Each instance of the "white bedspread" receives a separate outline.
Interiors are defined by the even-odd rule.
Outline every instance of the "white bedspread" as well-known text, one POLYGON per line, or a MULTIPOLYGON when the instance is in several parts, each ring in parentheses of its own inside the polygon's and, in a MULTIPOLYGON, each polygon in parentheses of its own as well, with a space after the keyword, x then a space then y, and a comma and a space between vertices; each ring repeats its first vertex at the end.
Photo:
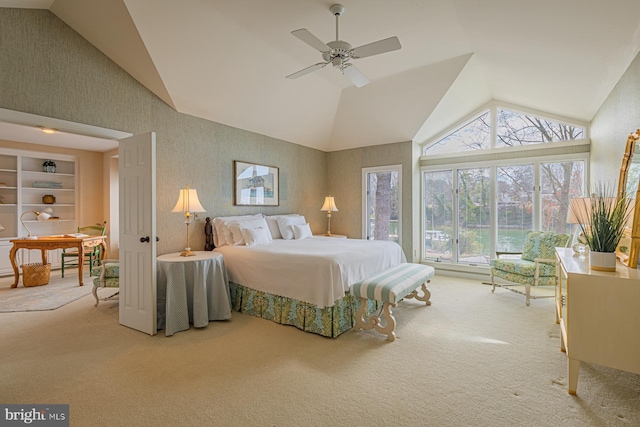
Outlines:
POLYGON ((270 245, 254 246, 223 246, 214 250, 224 255, 224 260, 230 281, 257 290, 314 304, 321 308, 332 306, 337 299, 344 297, 350 286, 368 276, 406 261, 402 248, 395 242, 336 238, 316 236, 312 238, 297 240, 274 240, 270 245))

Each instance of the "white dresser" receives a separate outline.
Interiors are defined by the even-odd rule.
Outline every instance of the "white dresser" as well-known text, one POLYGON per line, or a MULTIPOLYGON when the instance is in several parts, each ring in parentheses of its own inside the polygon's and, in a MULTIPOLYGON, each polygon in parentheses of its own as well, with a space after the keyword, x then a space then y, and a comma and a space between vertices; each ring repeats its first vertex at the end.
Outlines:
POLYGON ((561 327, 561 349, 568 354, 568 393, 576 395, 580 362, 588 362, 640 374, 640 270, 629 268, 618 262, 616 272, 601 272, 590 269, 588 257, 576 255, 571 248, 556 248, 557 269, 556 302, 556 315, 561 327))

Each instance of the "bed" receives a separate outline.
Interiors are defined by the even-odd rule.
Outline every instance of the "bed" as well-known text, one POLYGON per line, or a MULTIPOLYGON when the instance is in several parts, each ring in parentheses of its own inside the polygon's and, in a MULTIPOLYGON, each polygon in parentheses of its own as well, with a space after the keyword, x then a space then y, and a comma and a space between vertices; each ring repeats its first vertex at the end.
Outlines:
MULTIPOLYGON (((310 229, 303 216, 292 214, 265 217, 261 215, 215 218, 213 222, 215 251, 223 254, 229 278, 232 303, 232 308, 236 311, 296 327, 302 330, 335 338, 355 325, 355 315, 360 303, 349 292, 350 285, 378 272, 406 261, 405 256, 400 246, 394 242, 312 236, 310 229)), ((371 312, 377 308, 378 302, 368 301, 367 311, 371 312)))

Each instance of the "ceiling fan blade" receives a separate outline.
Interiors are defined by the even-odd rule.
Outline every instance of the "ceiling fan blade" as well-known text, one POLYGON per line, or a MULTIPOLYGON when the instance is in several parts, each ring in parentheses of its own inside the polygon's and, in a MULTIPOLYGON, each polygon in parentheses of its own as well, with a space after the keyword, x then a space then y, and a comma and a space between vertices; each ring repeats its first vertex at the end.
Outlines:
POLYGON ((291 32, 291 34, 312 47, 321 52, 327 52, 332 49, 306 29, 300 29, 291 32))
POLYGON ((359 70, 351 64, 345 64, 342 70, 343 74, 357 87, 361 87, 366 85, 366 84, 370 83, 369 79, 359 70))
POLYGON ((324 62, 320 63, 318 63, 305 68, 301 70, 287 76, 286 77, 286 78, 291 79, 295 79, 299 77, 303 76, 321 68, 325 67, 328 63, 324 62))
POLYGON ((365 45, 352 49, 350 56, 353 58, 362 58, 379 54, 401 49, 401 45, 398 38, 396 36, 381 40, 365 45))

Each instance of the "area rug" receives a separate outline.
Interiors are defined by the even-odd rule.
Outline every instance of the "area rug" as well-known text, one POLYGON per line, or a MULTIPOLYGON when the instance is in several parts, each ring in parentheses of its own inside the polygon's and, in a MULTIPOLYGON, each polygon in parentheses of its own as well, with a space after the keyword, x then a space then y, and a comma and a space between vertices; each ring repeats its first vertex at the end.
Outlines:
POLYGON ((46 285, 35 287, 23 287, 21 279, 18 288, 0 287, 0 313, 7 312, 39 311, 54 310, 89 294, 90 294, 93 286, 89 280, 84 280, 84 286, 78 286, 77 275, 73 280, 61 279, 51 279, 50 283, 46 285))

